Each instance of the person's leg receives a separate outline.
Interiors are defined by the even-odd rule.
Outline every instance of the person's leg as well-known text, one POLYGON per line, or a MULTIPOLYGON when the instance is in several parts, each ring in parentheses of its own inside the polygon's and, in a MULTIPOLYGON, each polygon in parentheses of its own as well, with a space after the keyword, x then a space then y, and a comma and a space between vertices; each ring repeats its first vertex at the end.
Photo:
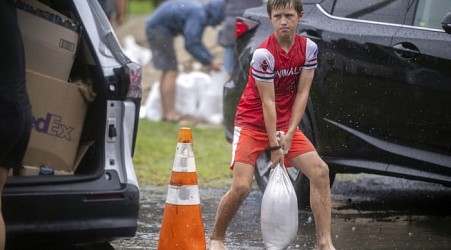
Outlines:
POLYGON ((332 243, 331 234, 331 198, 329 174, 329 170, 327 164, 321 159, 316 151, 303 154, 291 159, 291 163, 295 166, 305 175, 310 179, 310 203, 312 211, 313 212, 315 221, 318 245, 318 249, 325 250, 331 250, 335 249, 332 243))
MULTIPOLYGON (((5 225, 2 213, 2 203, 0 198, 0 250, 1 250, 5 249, 6 233, 5 225)), ((4 167, 0 167, 0 194, 2 194, 4 185, 5 185, 9 171, 8 168, 4 167)))
POLYGON ((98 0, 98 1, 102 8, 105 14, 113 27, 115 26, 115 16, 115 2, 114 4, 113 0, 98 0))
POLYGON ((115 1, 116 7, 116 21, 117 25, 122 25, 125 21, 127 17, 128 11, 128 0, 117 0, 115 1))
POLYGON ((214 228, 210 238, 211 240, 211 245, 210 250, 222 249, 225 238, 226 231, 231 221, 239 209, 239 208, 242 203, 246 198, 250 192, 252 188, 252 184, 254 172, 254 167, 250 165, 242 163, 236 162, 234 166, 233 173, 233 178, 231 187, 225 195, 221 199, 217 210, 214 228))
MULTIPOLYGON (((33 120, 31 108, 15 115, 0 116, 0 184, 0 195, 2 195, 5 184, 7 180, 10 169, 14 169, 17 172, 20 168, 25 155, 31 133, 32 125, 32 120, 33 120)), ((6 234, 5 225, 2 212, 2 200, 0 196, 0 250, 5 249, 6 234)))
POLYGON ((170 35, 152 28, 146 27, 146 34, 152 54, 153 62, 155 68, 162 71, 160 79, 160 94, 162 110, 162 119, 171 122, 178 122, 182 117, 175 107, 176 95, 176 82, 178 75, 177 59, 174 44, 174 37, 170 35))
POLYGON ((164 70, 162 73, 160 85, 160 90, 162 109, 162 116, 164 120, 171 121, 178 121, 181 116, 177 111, 175 107, 176 95, 176 81, 178 74, 178 70, 164 70))

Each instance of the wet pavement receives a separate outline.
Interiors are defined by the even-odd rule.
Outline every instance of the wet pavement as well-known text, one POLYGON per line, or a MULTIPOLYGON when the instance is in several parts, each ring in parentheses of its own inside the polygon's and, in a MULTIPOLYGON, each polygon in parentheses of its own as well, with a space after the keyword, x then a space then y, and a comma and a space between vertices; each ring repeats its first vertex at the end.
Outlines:
MULTIPOLYGON (((410 249, 429 249, 434 250, 451 249, 451 188, 446 188, 440 185, 394 178, 366 175, 338 175, 332 190, 332 235, 336 249, 410 249)), ((150 187, 142 187, 140 217, 137 235, 132 239, 113 242, 115 249, 157 249, 158 244, 160 227, 167 191, 166 187, 150 187)), ((228 230, 226 245, 230 250, 239 249, 253 250, 258 249, 264 249, 260 228, 260 209, 262 194, 256 186, 243 204, 228 230)), ((214 223, 215 212, 219 200, 226 191, 225 189, 204 189, 200 186, 200 194, 203 220, 207 237, 210 233, 214 223)), ((316 240, 314 223, 311 212, 302 211, 299 217, 300 222, 297 237, 288 249, 314 249, 316 240)))

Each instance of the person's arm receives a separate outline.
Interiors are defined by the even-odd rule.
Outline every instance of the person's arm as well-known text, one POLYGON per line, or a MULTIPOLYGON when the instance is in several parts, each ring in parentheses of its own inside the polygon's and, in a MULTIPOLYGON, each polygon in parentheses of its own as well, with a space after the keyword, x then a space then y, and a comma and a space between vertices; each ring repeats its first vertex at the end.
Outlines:
MULTIPOLYGON (((275 67, 274 57, 267 49, 259 48, 254 51, 251 62, 251 77, 254 78, 255 82, 260 98, 262 107, 264 123, 268 137, 270 147, 275 147, 280 146, 276 136, 277 122, 277 117, 275 96, 274 83, 274 65, 275 67)), ((283 165, 283 151, 279 149, 277 150, 271 150, 271 157, 272 167, 275 167, 279 162, 283 165)))
MULTIPOLYGON (((280 146, 276 136, 277 124, 277 116, 275 99, 274 78, 274 57, 267 49, 258 49, 254 52, 252 62, 251 60, 252 75, 256 83, 260 98, 262 107, 264 122, 269 142, 269 147, 275 147, 280 146)), ((283 150, 271 150, 271 154, 272 168, 279 163, 283 164, 283 150)))
POLYGON ((273 147, 279 145, 277 141, 276 134, 277 119, 276 110, 275 97, 274 82, 269 83, 267 82, 256 81, 256 83, 259 93, 261 99, 264 118, 265 125, 268 136, 270 147, 273 147))
POLYGON ((206 16, 199 14, 193 15, 187 18, 187 20, 184 29, 185 48, 193 57, 204 65, 208 65, 212 66, 212 64, 219 64, 214 59, 214 57, 208 50, 205 46, 202 41, 203 32, 206 27, 206 16))
POLYGON ((307 42, 307 47, 306 60, 303 68, 300 75, 298 83, 298 89, 296 94, 296 98, 293 107, 288 130, 285 135, 282 145, 284 150, 287 151, 291 146, 292 139, 305 112, 309 96, 311 86, 313 81, 314 75, 314 71, 317 66, 317 54, 318 52, 316 44, 309 40, 307 42))
POLYGON ((304 114, 308 99, 310 90, 314 75, 314 69, 302 69, 298 84, 298 89, 296 94, 296 98, 292 110, 292 114, 291 116, 288 130, 285 135, 283 144, 284 150, 289 149, 291 145, 291 141, 295 132, 296 131, 301 120, 304 114))
MULTIPOLYGON (((259 93, 262 104, 263 113, 264 117, 264 121, 269 142, 269 147, 272 148, 280 146, 276 136, 277 128, 277 119, 275 98, 274 82, 269 83, 267 82, 256 81, 256 83, 259 93)), ((271 156, 272 167, 275 167, 279 163, 284 164, 284 157, 282 149, 276 149, 274 150, 270 150, 271 156)))

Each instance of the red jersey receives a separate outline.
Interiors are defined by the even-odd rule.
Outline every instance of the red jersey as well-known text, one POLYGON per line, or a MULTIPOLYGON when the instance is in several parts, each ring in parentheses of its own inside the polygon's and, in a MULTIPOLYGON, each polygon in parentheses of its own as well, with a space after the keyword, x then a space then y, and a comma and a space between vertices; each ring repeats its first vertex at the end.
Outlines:
POLYGON ((235 122, 235 126, 246 127, 250 129, 259 131, 266 132, 266 129, 264 121, 262 104, 255 80, 269 84, 274 84, 277 121, 277 130, 282 130, 286 131, 288 128, 293 106, 296 96, 300 74, 303 69, 313 69, 317 67, 317 45, 309 39, 298 35, 295 36, 295 40, 291 50, 287 53, 281 48, 273 33, 255 51, 250 65, 248 82, 239 102, 236 113, 235 122))

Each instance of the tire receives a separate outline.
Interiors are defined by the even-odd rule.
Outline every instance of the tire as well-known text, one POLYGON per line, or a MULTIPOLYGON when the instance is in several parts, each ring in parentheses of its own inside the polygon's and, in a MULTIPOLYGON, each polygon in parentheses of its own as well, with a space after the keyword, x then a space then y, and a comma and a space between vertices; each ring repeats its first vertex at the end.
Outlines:
MULTIPOLYGON (((308 178, 303 174, 296 169, 297 168, 291 167, 293 168, 286 168, 289 175, 296 193, 298 201, 298 208, 301 210, 310 210, 310 184, 308 178)), ((264 192, 268 183, 270 174, 270 160, 266 152, 257 159, 256 164, 256 170, 254 173, 255 179, 262 193, 264 192)), ((313 135, 313 131, 310 120, 306 113, 303 117, 299 126, 307 138, 315 145, 315 143, 313 135)), ((330 184, 331 188, 335 177, 335 172, 331 171, 329 172, 330 184)))

